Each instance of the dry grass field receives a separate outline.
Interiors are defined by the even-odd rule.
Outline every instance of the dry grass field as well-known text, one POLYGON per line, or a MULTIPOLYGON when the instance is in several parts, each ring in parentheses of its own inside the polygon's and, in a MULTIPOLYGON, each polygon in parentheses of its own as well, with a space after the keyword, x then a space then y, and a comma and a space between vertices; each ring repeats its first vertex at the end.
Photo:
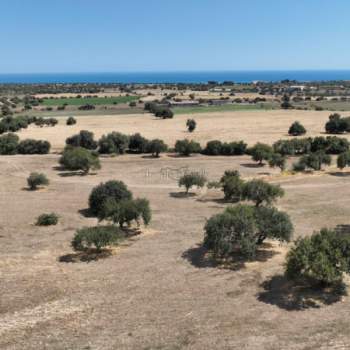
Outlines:
MULTIPOLYGON (((214 157, 198 156, 183 158, 164 155, 158 160, 136 155, 102 158, 102 169, 96 174, 84 176, 66 176, 57 169, 58 154, 41 156, 0 156, 0 163, 0 331, 0 349, 70 349, 79 350, 114 349, 129 350, 230 349, 265 350, 348 349, 350 345, 349 327, 350 299, 346 296, 337 301, 327 294, 290 288, 282 275, 284 259, 289 246, 267 243, 256 261, 241 266, 219 267, 208 259, 200 245, 203 239, 203 227, 207 218, 223 210, 222 193, 217 190, 197 191, 196 196, 184 197, 180 195, 176 177, 171 170, 185 168, 204 172, 210 180, 217 180, 226 169, 238 169, 245 178, 262 177, 282 185, 287 194, 276 205, 290 214, 295 227, 295 237, 308 235, 319 228, 350 224, 350 176, 332 169, 315 174, 281 175, 275 170, 253 166, 249 157, 214 157), (123 180, 137 196, 148 197, 153 211, 153 221, 142 233, 113 250, 112 256, 95 261, 85 262, 75 258, 69 242, 77 228, 97 224, 96 219, 83 217, 89 194, 94 185, 112 179, 123 180), (33 192, 26 189, 26 179, 31 171, 45 172, 50 180, 48 188, 33 192), (41 212, 57 212, 61 219, 56 227, 34 227, 35 219, 41 212)), ((289 125, 296 120, 302 122, 311 135, 320 135, 330 112, 292 111, 205 113, 195 116, 199 127, 190 136, 185 130, 186 115, 180 115, 171 120, 156 120, 151 114, 115 116, 79 116, 77 126, 67 127, 64 119, 54 128, 31 127, 18 133, 21 138, 47 139, 52 143, 54 151, 63 149, 65 138, 83 129, 93 131, 97 137, 112 130, 130 134, 138 132, 148 138, 162 138, 172 146, 176 139, 190 137, 204 144, 211 139, 231 141, 243 139, 250 144, 260 141, 270 143, 286 136, 289 125)))
POLYGON ((143 114, 87 116, 76 116, 77 124, 69 127, 65 126, 66 118, 62 117, 58 125, 53 128, 43 128, 32 126, 18 133, 21 138, 47 139, 51 143, 54 150, 58 150, 63 148, 67 137, 83 130, 89 130, 94 132, 96 138, 100 138, 104 134, 114 131, 130 134, 139 132, 147 138, 161 138, 172 147, 178 139, 188 138, 196 140, 204 146, 208 140, 218 139, 225 141, 232 141, 243 140, 251 145, 257 142, 262 142, 271 144, 281 138, 288 138, 288 127, 296 120, 300 121, 308 131, 307 136, 323 135, 325 123, 328 119, 330 111, 294 111, 272 110, 270 111, 254 111, 222 112, 191 114, 190 118, 194 118, 197 122, 197 127, 194 133, 188 133, 186 127, 186 121, 190 116, 186 115, 177 115, 172 119, 162 120, 147 113, 143 114))

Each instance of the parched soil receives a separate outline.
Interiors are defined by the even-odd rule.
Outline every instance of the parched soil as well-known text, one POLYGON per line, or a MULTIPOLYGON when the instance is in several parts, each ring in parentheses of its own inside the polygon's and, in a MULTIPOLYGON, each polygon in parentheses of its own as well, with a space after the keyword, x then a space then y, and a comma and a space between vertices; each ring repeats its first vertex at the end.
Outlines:
MULTIPOLYGON (((202 171, 212 180, 219 178, 226 169, 238 169, 246 177, 264 177, 283 186, 287 194, 277 205, 290 214, 295 226, 295 236, 307 235, 324 226, 343 225, 344 231, 348 228, 350 213, 350 177, 335 170, 312 175, 281 176, 274 170, 254 166, 248 157, 203 157, 178 158, 167 156, 157 159, 133 155, 102 159, 102 168, 96 175, 68 176, 56 168, 59 155, 52 154, 44 156, 0 156, 0 349, 133 349, 137 350, 214 349, 294 349, 349 349, 349 321, 350 305, 348 297, 335 298, 328 294, 291 288, 282 275, 287 246, 269 243, 264 246, 256 261, 241 265, 223 267, 215 266, 201 246, 205 221, 212 215, 221 211, 227 204, 222 201, 222 192, 215 190, 197 191, 195 196, 184 197, 177 185, 177 178, 184 169, 202 171), (97 224, 96 219, 84 217, 88 196, 94 185, 110 179, 123 180, 137 196, 149 198, 153 211, 153 221, 143 234, 132 238, 104 259, 87 262, 67 262, 72 253, 70 241, 77 228, 97 224), (26 178, 30 172, 38 170, 47 174, 50 180, 48 188, 33 192, 26 189, 26 178), (32 224, 40 213, 55 211, 60 217, 59 225, 52 227, 37 227, 32 224)), ((213 116, 198 117, 199 127, 192 137, 203 141, 207 138, 232 139, 243 138, 250 142, 272 140, 280 137, 291 120, 298 119, 316 133, 326 117, 323 113, 293 115, 287 112, 271 112, 276 118, 267 126, 262 123, 267 117, 263 113, 241 113, 240 124, 233 113, 221 116, 213 124, 213 116), (245 132, 254 121, 254 131, 245 132), (269 140, 263 131, 268 129, 270 133, 269 140), (212 130, 208 127, 211 119, 212 130)), ((130 133, 139 131, 146 136, 161 137, 168 141, 187 136, 183 129, 175 130, 176 125, 184 126, 185 116, 168 121, 154 121, 151 116, 144 116, 145 121, 139 117, 94 119, 80 117, 76 127, 32 128, 20 133, 22 137, 48 138, 57 147, 62 147, 65 137, 81 129, 93 130, 98 135, 111 129, 130 133)))

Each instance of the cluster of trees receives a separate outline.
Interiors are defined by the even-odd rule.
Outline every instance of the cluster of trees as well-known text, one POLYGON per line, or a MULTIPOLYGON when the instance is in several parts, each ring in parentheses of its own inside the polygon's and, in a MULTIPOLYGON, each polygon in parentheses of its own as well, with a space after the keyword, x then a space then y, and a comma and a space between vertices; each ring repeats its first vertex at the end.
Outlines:
POLYGON ((10 133, 0 136, 0 155, 28 154, 45 154, 49 153, 50 147, 50 143, 47 141, 39 140, 27 139, 20 141, 18 136, 12 133, 10 133))
POLYGON ((43 127, 44 126, 55 126, 58 122, 59 121, 55 118, 51 118, 35 117, 34 124, 37 126, 43 127))
POLYGON ((225 199, 235 202, 246 201, 252 201, 254 205, 240 205, 228 207, 222 214, 215 215, 208 220, 205 226, 205 232, 204 245, 214 253, 215 257, 220 258, 227 258, 236 252, 246 258, 250 259, 254 257, 257 249, 267 238, 276 239, 282 241, 289 241, 293 232, 293 226, 289 217, 286 213, 282 212, 271 206, 273 202, 284 195, 284 192, 280 186, 270 184, 262 180, 256 179, 249 181, 244 181, 237 171, 226 171, 218 183, 211 183, 209 186, 221 187, 225 195, 225 199))
POLYGON ((260 179, 255 179, 248 181, 244 181, 240 176, 239 172, 235 170, 227 170, 218 182, 210 182, 208 185, 209 189, 213 187, 223 189, 225 200, 233 202, 248 201, 253 202, 256 207, 263 205, 270 205, 280 197, 284 195, 283 189, 278 185, 270 184, 260 179))
POLYGON ((85 110, 83 111, 90 110, 94 110, 95 108, 95 106, 91 104, 85 104, 80 106, 79 105, 78 110, 85 110))
POLYGON ((164 119, 169 119, 173 118, 174 115, 172 111, 169 107, 153 102, 146 102, 144 106, 144 109, 149 112, 155 115, 156 117, 164 119))
POLYGON ((346 132, 350 132, 350 117, 341 117, 341 115, 337 113, 336 113, 329 115, 329 119, 325 125, 325 129, 327 133, 336 134, 338 134, 346 132))
POLYGON ((345 138, 340 138, 336 136, 329 136, 325 137, 319 136, 312 138, 305 138, 285 140, 279 140, 273 144, 273 148, 274 152, 290 156, 308 154, 306 153, 323 151, 324 153, 331 154, 339 154, 349 150, 349 141, 345 138))
POLYGON ((93 247, 99 252, 103 247, 114 244, 123 234, 120 233, 124 231, 125 225, 129 226, 134 222, 138 227, 142 221, 144 225, 150 224, 152 214, 148 199, 142 198, 134 198, 132 193, 123 182, 113 180, 101 184, 95 187, 90 194, 89 199, 89 207, 90 213, 101 221, 106 220, 113 224, 110 226, 100 226, 82 229, 77 231, 71 243, 74 250, 79 251, 85 251, 93 247), (113 225, 119 225, 119 230, 113 225))
POLYGON ((247 144, 242 141, 234 142, 224 142, 224 143, 218 140, 214 140, 207 142, 206 146, 203 150, 203 154, 210 155, 242 155, 246 153, 247 149, 247 144))
POLYGON ((85 130, 81 130, 80 133, 67 138, 66 143, 68 146, 81 147, 90 150, 97 150, 101 154, 123 154, 127 152, 136 153, 149 153, 158 158, 160 153, 167 151, 168 147, 163 140, 157 139, 149 140, 142 136, 141 134, 137 133, 131 136, 123 134, 119 132, 112 132, 106 135, 103 135, 97 142, 94 138, 94 133, 85 130))
POLYGON ((0 134, 2 134, 8 132, 15 132, 28 127, 28 125, 35 122, 36 118, 36 117, 21 116, 15 117, 10 116, 6 116, 1 119, 0 124, 0 134))

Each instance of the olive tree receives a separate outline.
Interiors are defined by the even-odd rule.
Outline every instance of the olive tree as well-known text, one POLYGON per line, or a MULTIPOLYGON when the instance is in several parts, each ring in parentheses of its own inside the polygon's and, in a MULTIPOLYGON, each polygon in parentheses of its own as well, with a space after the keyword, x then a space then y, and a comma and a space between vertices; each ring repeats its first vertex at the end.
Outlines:
POLYGON ((114 200, 118 202, 122 200, 127 200, 132 199, 132 193, 127 187, 124 182, 120 181, 112 180, 105 183, 98 184, 98 186, 94 187, 90 194, 89 199, 89 210, 92 215, 98 216, 102 210, 107 200, 114 200))
POLYGON ((34 172, 30 174, 30 175, 27 179, 28 186, 30 190, 35 190, 39 187, 37 186, 44 186, 49 184, 49 180, 47 179, 46 175, 41 173, 34 172))
POLYGON ((97 147, 97 143, 94 139, 94 135, 93 133, 86 130, 82 130, 77 134, 72 136, 66 139, 66 144, 72 146, 85 148, 91 150, 95 150, 97 147))
POLYGON ((350 241, 349 237, 338 233, 332 230, 323 229, 319 232, 315 232, 311 237, 298 238, 294 246, 289 252, 286 259, 286 274, 288 278, 293 279, 305 278, 313 283, 330 285, 341 282, 343 278, 343 273, 349 273, 350 265, 350 241))
POLYGON ((101 168, 99 158, 97 152, 92 152, 84 148, 80 147, 66 147, 64 150, 59 162, 66 170, 70 170, 74 171, 81 170, 83 174, 87 174, 91 169, 96 170, 101 168))
POLYGON ((284 196, 284 190, 278 185, 270 184, 260 179, 253 179, 253 180, 246 182, 244 186, 243 192, 244 199, 254 202, 256 207, 258 207, 262 204, 270 205, 277 200, 277 198, 284 196))
POLYGON ((193 132, 195 129, 197 124, 195 120, 193 119, 188 119, 186 123, 187 128, 189 132, 193 132))
POLYGON ((199 188, 205 187, 204 186, 206 182, 207 181, 205 176, 201 174, 194 172, 186 174, 182 176, 181 176, 178 182, 179 187, 180 187, 184 186, 186 190, 187 195, 189 191, 193 186, 197 186, 199 188))
POLYGON ((147 152, 151 153, 153 157, 157 157, 158 158, 160 153, 165 152, 167 151, 168 147, 164 142, 163 140, 157 139, 153 139, 148 143, 147 152))
POLYGON ((277 239, 281 241, 289 241, 293 231, 293 226, 287 214, 279 212, 275 209, 268 208, 263 212, 261 208, 257 208, 246 205, 238 205, 231 207, 227 207, 223 213, 212 216, 207 222, 205 226, 205 231, 204 246, 213 252, 215 258, 227 258, 237 253, 248 259, 254 258, 257 248, 265 238, 277 239))
POLYGON ((293 136, 297 136, 304 135, 306 133, 306 129, 305 128, 300 122, 296 121, 289 127, 288 134, 293 136))
POLYGON ((274 168, 275 167, 276 167, 280 168, 281 171, 284 171, 286 166, 286 157, 282 155, 279 153, 273 153, 270 158, 268 162, 270 167, 274 168))
POLYGON ((251 155, 253 160, 259 163, 259 165, 263 165, 263 161, 265 160, 268 161, 271 157, 274 152, 273 151, 272 147, 269 145, 261 143, 256 143, 249 151, 249 152, 251 155))
POLYGON ((189 156, 193 153, 199 153, 201 152, 201 148, 200 144, 192 140, 190 141, 186 139, 182 140, 180 140, 176 141, 175 148, 175 152, 180 154, 181 155, 185 156, 189 156))

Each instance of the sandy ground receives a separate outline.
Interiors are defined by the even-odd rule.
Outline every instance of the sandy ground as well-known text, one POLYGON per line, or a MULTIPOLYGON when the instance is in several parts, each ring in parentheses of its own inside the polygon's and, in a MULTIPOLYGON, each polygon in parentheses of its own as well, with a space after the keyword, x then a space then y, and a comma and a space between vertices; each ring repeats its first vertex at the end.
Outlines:
POLYGON ((307 136, 324 135, 324 126, 330 113, 326 111, 319 112, 315 111, 294 111, 273 110, 271 111, 244 111, 234 112, 200 113, 192 115, 176 115, 173 119, 161 120, 150 114, 86 116, 76 116, 77 124, 69 127, 65 125, 66 118, 60 117, 60 123, 55 127, 47 127, 43 128, 31 126, 26 130, 22 130, 18 135, 23 138, 48 139, 54 150, 60 149, 64 146, 66 138, 82 130, 93 131, 97 139, 106 133, 117 131, 128 134, 139 132, 147 138, 161 138, 172 148, 177 140, 185 138, 193 139, 200 142, 204 146, 208 140, 218 139, 225 141, 232 141, 243 140, 251 145, 257 142, 263 142, 271 144, 280 139, 289 137, 287 133, 290 125, 296 120, 300 121, 308 131, 307 136), (186 127, 187 118, 194 118, 197 122, 197 128, 192 134, 188 133, 186 127))
MULTIPOLYGON (((203 227, 208 217, 223 210, 222 193, 217 190, 198 190, 195 196, 185 198, 178 193, 177 178, 183 169, 201 171, 211 180, 217 180, 226 169, 238 169, 245 178, 261 177, 283 186, 287 195, 276 204, 279 208, 288 212, 295 226, 295 237, 308 235, 319 228, 350 224, 350 177, 332 168, 317 174, 282 176, 275 170, 255 166, 248 157, 200 157, 180 158, 164 155, 158 160, 137 155, 102 158, 102 168, 96 175, 80 176, 66 176, 57 169, 58 154, 40 156, 0 156, 0 349, 74 349, 179 350, 245 349, 252 350, 350 349, 348 316, 350 311, 350 297, 335 300, 324 294, 318 294, 292 289, 282 276, 284 259, 289 246, 267 243, 255 262, 229 268, 216 267, 206 256, 200 245, 203 239, 203 227), (67 260, 73 253, 69 244, 76 229, 97 224, 96 219, 83 217, 91 189, 97 184, 112 179, 123 180, 136 195, 149 198, 153 212, 153 221, 143 234, 132 239, 113 251, 112 256, 93 262, 59 262, 61 256, 67 260), (50 180, 48 188, 33 192, 26 189, 26 179, 31 171, 45 172, 50 180), (37 227, 33 224, 40 213, 54 211, 61 217, 56 227, 37 227)), ((195 115, 199 128, 191 135, 185 131, 186 115, 177 115, 173 120, 156 120, 152 115, 98 116, 80 116, 76 126, 67 127, 63 118, 55 128, 31 127, 19 133, 21 138, 48 139, 57 151, 63 147, 66 138, 82 129, 92 130, 98 138, 105 132, 118 131, 130 134, 138 131, 148 138, 160 137, 171 145, 178 139, 189 137, 204 143, 215 138, 228 141, 242 139, 252 144, 258 141, 270 143, 285 136, 289 125, 297 119, 308 129, 308 135, 321 135, 329 112, 293 111, 271 111, 267 112, 232 112, 195 115)))
POLYGON ((199 191, 195 197, 179 198, 175 169, 187 168, 203 172, 212 180, 217 179, 228 168, 240 169, 244 177, 264 177, 283 186, 287 196, 278 202, 278 207, 290 213, 295 226, 297 236, 306 235, 319 228, 349 223, 350 211, 350 176, 340 176, 335 172, 312 175, 280 176, 275 170, 253 167, 248 157, 207 157, 175 158, 164 156, 160 159, 148 159, 138 155, 102 159, 102 168, 97 175, 79 176, 65 176, 55 169, 59 157, 53 154, 44 156, 0 156, 0 253, 0 349, 160 349, 164 350, 183 349, 273 349, 349 349, 350 343, 348 315, 350 311, 349 297, 327 305, 311 305, 304 293, 291 293, 281 276, 287 246, 267 245, 258 260, 236 269, 218 268, 206 259, 199 245, 203 238, 203 226, 207 218, 223 209, 222 195, 218 190, 199 191), (109 179, 124 180, 136 196, 144 196, 150 200, 154 215, 152 223, 145 233, 133 239, 108 258, 88 263, 84 262, 68 263, 58 261, 59 257, 71 254, 70 241, 76 228, 96 224, 96 219, 84 217, 80 211, 86 208, 88 196, 93 186, 109 179), (51 182, 49 188, 34 192, 26 191, 26 178, 30 172, 39 170, 47 174, 51 182), (33 225, 36 217, 43 212, 56 211, 60 216, 60 222, 56 227, 39 228, 33 225))

